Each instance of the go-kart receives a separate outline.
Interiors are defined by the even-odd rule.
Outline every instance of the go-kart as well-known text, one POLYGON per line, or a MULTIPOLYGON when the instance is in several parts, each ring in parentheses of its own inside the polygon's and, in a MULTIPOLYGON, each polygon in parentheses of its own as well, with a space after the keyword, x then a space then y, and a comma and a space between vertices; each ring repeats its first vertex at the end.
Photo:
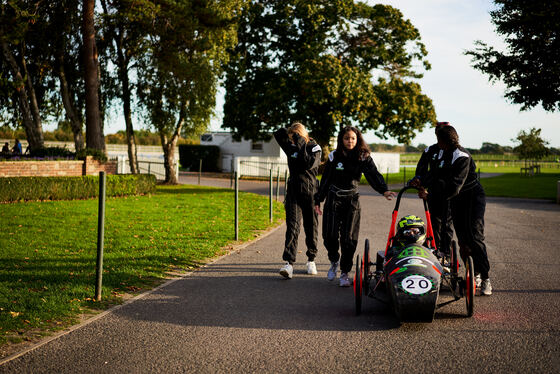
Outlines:
POLYGON ((426 240, 423 245, 412 244, 400 247, 395 242, 395 229, 400 202, 403 192, 417 187, 405 186, 398 194, 393 212, 391 225, 385 250, 377 252, 375 262, 371 262, 369 239, 365 240, 364 254, 362 260, 357 254, 354 281, 355 310, 357 315, 361 314, 362 306, 362 295, 373 298, 391 305, 397 317, 401 322, 408 321, 418 321, 429 322, 433 320, 436 309, 465 297, 466 303, 466 313, 469 318, 474 312, 475 279, 474 274, 473 260, 471 256, 467 256, 463 259, 465 267, 464 277, 459 275, 459 262, 456 244, 453 240, 448 251, 438 251, 434 238, 430 214, 427 203, 423 200, 426 219, 426 240), (442 284, 448 287, 451 293, 452 299, 438 304, 438 298, 442 284))

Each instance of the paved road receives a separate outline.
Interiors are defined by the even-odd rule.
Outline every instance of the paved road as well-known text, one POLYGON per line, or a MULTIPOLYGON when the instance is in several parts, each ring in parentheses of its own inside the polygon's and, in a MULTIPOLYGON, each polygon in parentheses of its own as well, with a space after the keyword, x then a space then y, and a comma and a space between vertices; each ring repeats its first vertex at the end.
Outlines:
MULTIPOLYGON (((285 372, 392 372, 422 373, 429 372, 480 373, 560 373, 560 219, 560 207, 552 202, 490 198, 487 205, 486 230, 494 293, 492 297, 476 297, 475 317, 465 318, 464 299, 438 310, 434 322, 427 324, 410 323, 399 325, 388 308, 371 299, 367 300, 364 314, 354 317, 352 289, 342 289, 325 278, 329 262, 322 246, 317 260, 319 275, 313 277, 304 273, 304 250, 300 253, 293 280, 284 280, 278 275, 285 225, 263 238, 199 270, 119 308, 74 331, 37 348, 0 366, 0 373, 27 372, 31 373, 196 372, 208 373, 285 372)), ((393 204, 376 194, 364 193, 361 199, 363 212, 359 252, 363 251, 364 238, 369 238, 374 248, 383 248, 389 227, 393 204)), ((402 199, 400 210, 403 214, 422 214, 420 201, 410 196, 402 199)), ((450 296, 442 292, 442 300, 450 296)))

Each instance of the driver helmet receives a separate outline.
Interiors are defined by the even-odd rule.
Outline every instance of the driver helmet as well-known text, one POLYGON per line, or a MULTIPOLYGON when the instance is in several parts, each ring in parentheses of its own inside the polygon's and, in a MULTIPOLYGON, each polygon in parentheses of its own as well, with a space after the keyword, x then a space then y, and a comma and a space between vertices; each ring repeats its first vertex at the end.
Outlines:
POLYGON ((414 244, 421 245, 424 243, 426 236, 426 231, 424 225, 424 221, 420 217, 413 215, 408 215, 399 219, 397 226, 396 241, 402 245, 414 244))

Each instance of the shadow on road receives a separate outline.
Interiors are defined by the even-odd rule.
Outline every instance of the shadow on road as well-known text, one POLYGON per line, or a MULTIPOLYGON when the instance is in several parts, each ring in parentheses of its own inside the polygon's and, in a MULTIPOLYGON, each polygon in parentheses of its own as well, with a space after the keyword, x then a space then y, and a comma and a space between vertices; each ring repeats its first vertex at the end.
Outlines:
MULTIPOLYGON (((309 276, 301 269, 295 273, 293 279, 287 281, 279 276, 272 276, 277 270, 276 264, 218 264, 199 271, 195 275, 181 279, 167 286, 164 293, 157 291, 145 298, 139 300, 116 311, 117 315, 126 319, 156 322, 187 326, 215 326, 229 328, 287 330, 337 331, 381 331, 399 328, 400 324, 392 312, 389 306, 370 298, 365 298, 362 315, 356 316, 354 310, 354 298, 352 288, 339 288, 337 281, 329 282, 322 276, 309 276)), ((438 310, 434 319, 451 319, 464 318, 463 307, 459 313, 454 313, 455 308, 438 310)))

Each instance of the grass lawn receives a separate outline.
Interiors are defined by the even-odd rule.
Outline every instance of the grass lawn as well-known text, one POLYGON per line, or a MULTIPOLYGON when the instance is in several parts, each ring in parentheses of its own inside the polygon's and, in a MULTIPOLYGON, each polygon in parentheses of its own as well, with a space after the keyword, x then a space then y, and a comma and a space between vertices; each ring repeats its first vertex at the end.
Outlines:
POLYGON ((556 200, 557 194, 557 184, 560 179, 560 173, 543 173, 530 177, 523 177, 518 173, 506 173, 498 176, 487 178, 482 178, 481 183, 485 190, 487 196, 515 197, 516 198, 528 198, 556 200))
MULTIPOLYGON (((85 312, 95 312, 122 302, 125 298, 157 285, 174 274, 198 267, 210 258, 223 254, 234 244, 234 194, 232 190, 183 185, 179 186, 160 186, 154 195, 107 199, 106 206, 102 302, 94 302, 98 200, 85 200, 2 204, 0 210, 1 231, 0 240, 0 344, 30 339, 76 322, 79 315, 85 312)), ((285 217, 282 203, 274 203, 274 224, 269 223, 269 205, 267 197, 240 192, 239 243, 253 239, 263 230, 279 223, 285 217)))

